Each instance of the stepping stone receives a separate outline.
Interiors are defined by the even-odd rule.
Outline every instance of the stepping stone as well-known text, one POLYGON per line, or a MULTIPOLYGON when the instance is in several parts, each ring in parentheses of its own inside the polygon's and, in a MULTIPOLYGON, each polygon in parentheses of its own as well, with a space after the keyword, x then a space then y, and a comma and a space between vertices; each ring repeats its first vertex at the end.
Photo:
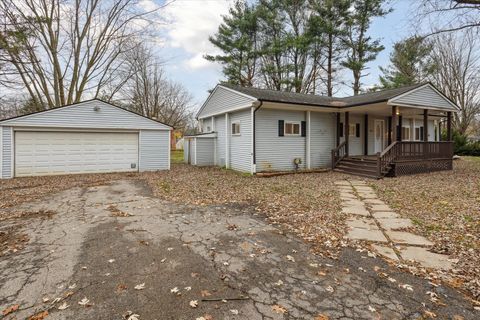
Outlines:
POLYGON ((365 218, 360 218, 354 217, 356 218, 350 218, 346 220, 346 222, 347 226, 353 229, 356 228, 371 230, 380 230, 373 219, 365 218))
POLYGON ((361 180, 350 180, 351 185, 356 186, 363 186, 368 184, 365 181, 361 180))
POLYGON ((400 216, 396 213, 392 211, 380 211, 376 212, 373 212, 372 214, 374 218, 379 219, 389 219, 400 218, 400 216))
POLYGON ((352 193, 344 192, 340 192, 340 197, 355 199, 357 199, 357 197, 352 193))
POLYGON ((364 202, 368 204, 382 205, 386 204, 381 200, 377 199, 373 199, 373 198, 371 199, 365 199, 364 202))
POLYGON ((352 192, 354 191, 352 187, 344 186, 339 186, 341 187, 337 187, 337 188, 339 191, 352 192))
POLYGON ((350 182, 349 182, 345 180, 341 181, 335 181, 334 184, 338 186, 351 186, 350 182))
POLYGON ((343 206, 348 206, 346 207, 353 206, 360 206, 364 207, 364 205, 362 201, 355 199, 347 199, 343 201, 343 206))
POLYGON ((399 260, 398 257, 395 252, 392 248, 387 246, 375 244, 372 244, 373 249, 379 253, 381 255, 392 260, 397 261, 399 260))
POLYGON ((372 211, 391 211, 391 208, 387 205, 383 204, 383 205, 378 204, 376 205, 372 205, 371 207, 372 211))
POLYGON ((448 260, 448 256, 440 254, 429 252, 426 248, 416 247, 401 247, 400 250, 400 254, 404 260, 412 260, 416 261, 425 267, 437 269, 442 269, 446 270, 452 268, 452 263, 448 260))
POLYGON ((371 230, 359 228, 353 228, 347 233, 346 237, 353 240, 361 240, 377 242, 382 242, 386 243, 388 241, 380 230, 371 230))
POLYGON ((369 216, 369 212, 362 206, 350 206, 348 207, 343 207, 342 212, 348 214, 358 215, 363 216, 369 216))
POLYGON ((385 218, 381 219, 378 219, 378 221, 383 228, 389 230, 404 228, 413 227, 412 223, 410 219, 396 218, 385 218))
POLYGON ((413 234, 408 232, 396 231, 391 231, 387 230, 386 233, 394 243, 401 244, 413 245, 426 246, 431 246, 434 244, 425 238, 425 237, 413 234))
POLYGON ((362 192, 369 192, 373 193, 374 192, 373 188, 365 186, 355 186, 355 189, 362 192))
POLYGON ((372 192, 365 192, 359 191, 357 192, 360 197, 367 199, 376 199, 378 198, 376 194, 372 192))

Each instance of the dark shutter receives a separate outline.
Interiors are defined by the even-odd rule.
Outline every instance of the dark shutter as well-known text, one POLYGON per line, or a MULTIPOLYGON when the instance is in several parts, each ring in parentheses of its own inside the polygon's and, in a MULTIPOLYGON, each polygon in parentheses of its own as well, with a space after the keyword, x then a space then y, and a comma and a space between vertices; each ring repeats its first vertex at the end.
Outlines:
POLYGON ((420 140, 424 140, 424 127, 420 127, 420 140))
POLYGON ((356 123, 356 137, 360 137, 360 124, 358 123, 356 123))
POLYGON ((343 123, 340 123, 340 137, 344 137, 344 128, 343 123))
POLYGON ((278 136, 284 136, 284 120, 278 120, 278 136))
POLYGON ((301 135, 302 137, 306 137, 307 126, 306 121, 302 121, 301 124, 301 135))

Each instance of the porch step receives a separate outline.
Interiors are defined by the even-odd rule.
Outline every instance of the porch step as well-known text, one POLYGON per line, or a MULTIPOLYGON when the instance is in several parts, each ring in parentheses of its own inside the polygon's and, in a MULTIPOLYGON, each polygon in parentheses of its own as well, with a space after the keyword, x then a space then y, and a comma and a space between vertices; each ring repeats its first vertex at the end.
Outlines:
MULTIPOLYGON (((368 159, 353 157, 348 157, 350 158, 345 158, 340 161, 335 169, 335 171, 356 175, 373 178, 378 178, 377 167, 377 163, 376 159, 368 159)), ((391 168, 387 168, 387 171, 384 171, 380 174, 383 176, 389 172, 391 168)))

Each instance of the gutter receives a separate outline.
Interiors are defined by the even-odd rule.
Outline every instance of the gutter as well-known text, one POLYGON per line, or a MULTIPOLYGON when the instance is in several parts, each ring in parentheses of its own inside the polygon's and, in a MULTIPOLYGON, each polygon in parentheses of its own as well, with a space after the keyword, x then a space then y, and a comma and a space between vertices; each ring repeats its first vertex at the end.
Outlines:
MULTIPOLYGON (((260 108, 263 104, 263 101, 261 100, 257 100, 259 101, 258 105, 253 112, 253 120, 252 118, 253 124, 253 159, 254 173, 256 173, 256 116, 255 118, 256 113, 260 108)), ((255 102, 254 104, 256 104, 255 102)))

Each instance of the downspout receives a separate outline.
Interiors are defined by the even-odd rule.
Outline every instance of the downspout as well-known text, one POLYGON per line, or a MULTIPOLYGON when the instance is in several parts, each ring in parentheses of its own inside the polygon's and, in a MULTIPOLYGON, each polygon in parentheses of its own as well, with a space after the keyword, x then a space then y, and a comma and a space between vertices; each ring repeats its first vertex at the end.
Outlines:
POLYGON ((255 102, 254 101, 253 106, 257 105, 253 112, 253 120, 252 118, 253 124, 253 168, 253 173, 256 174, 256 116, 255 118, 256 113, 261 106, 263 105, 263 101, 259 100, 257 101, 259 102, 255 102))

